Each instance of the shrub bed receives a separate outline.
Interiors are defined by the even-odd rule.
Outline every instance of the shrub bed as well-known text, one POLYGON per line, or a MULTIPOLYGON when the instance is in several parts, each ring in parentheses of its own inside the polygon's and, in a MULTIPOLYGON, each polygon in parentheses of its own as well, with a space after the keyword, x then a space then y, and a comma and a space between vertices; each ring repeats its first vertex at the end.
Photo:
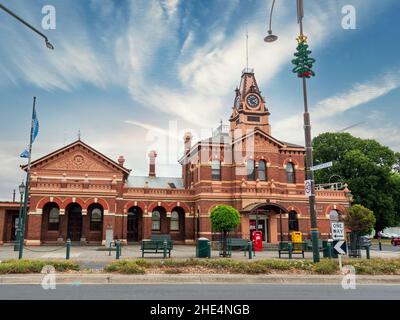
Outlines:
POLYGON ((60 272, 71 271, 79 271, 80 269, 79 265, 75 263, 68 261, 50 261, 42 260, 7 260, 0 263, 0 274, 10 274, 33 273, 41 273, 44 266, 50 265, 54 267, 56 271, 60 272))
MULTIPOLYGON (((199 259, 148 261, 143 259, 137 260, 113 262, 104 269, 107 272, 115 272, 127 274, 142 274, 147 272, 175 274, 182 273, 194 273, 198 272, 205 273, 224 273, 247 274, 265 274, 286 272, 291 273, 316 274, 339 274, 339 269, 337 260, 322 259, 319 263, 314 263, 310 260, 285 260, 271 259, 251 261, 241 261, 229 259, 199 259)), ((343 265, 349 264, 354 266, 357 274, 400 274, 400 259, 395 260, 383 259, 360 260, 344 259, 343 265)))

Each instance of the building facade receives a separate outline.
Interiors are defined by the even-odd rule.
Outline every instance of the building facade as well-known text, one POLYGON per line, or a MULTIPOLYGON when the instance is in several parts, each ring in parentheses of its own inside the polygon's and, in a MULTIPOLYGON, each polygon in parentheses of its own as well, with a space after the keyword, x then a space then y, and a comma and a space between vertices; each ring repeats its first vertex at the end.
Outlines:
MULTIPOLYGON (((306 239, 309 235, 310 227, 308 200, 304 191, 305 170, 304 159, 304 147, 279 140, 272 136, 268 110, 265 99, 259 90, 253 70, 245 69, 242 73, 240 86, 236 89, 229 126, 220 125, 209 139, 193 142, 191 133, 186 133, 183 139, 183 155, 179 161, 182 168, 182 177, 158 177, 156 173, 157 154, 154 150, 149 153, 149 176, 136 176, 126 167, 124 157, 113 160, 79 140, 31 163, 29 210, 25 240, 27 245, 38 245, 48 243, 62 243, 69 239, 85 244, 104 244, 107 230, 112 230, 115 239, 120 239, 123 243, 134 242, 150 238, 152 234, 169 234, 176 243, 193 243, 197 237, 213 238, 209 216, 212 209, 219 204, 231 205, 241 213, 241 223, 235 234, 247 239, 256 227, 263 232, 264 243, 275 243, 289 238, 291 231, 301 231, 306 239)), ((322 238, 329 238, 329 215, 333 212, 344 215, 349 204, 347 188, 316 190, 316 207, 319 231, 322 238)), ((0 203, 0 243, 13 242, 18 218, 18 203, 0 203)))

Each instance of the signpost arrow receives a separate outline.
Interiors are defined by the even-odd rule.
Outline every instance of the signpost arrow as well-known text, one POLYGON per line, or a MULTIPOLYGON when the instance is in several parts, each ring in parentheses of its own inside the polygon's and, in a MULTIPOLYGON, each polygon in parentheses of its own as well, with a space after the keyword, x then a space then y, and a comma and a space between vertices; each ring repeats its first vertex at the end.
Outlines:
POLYGON ((335 250, 337 254, 342 255, 346 255, 347 251, 346 246, 346 242, 342 240, 339 240, 334 246, 334 250, 335 250))

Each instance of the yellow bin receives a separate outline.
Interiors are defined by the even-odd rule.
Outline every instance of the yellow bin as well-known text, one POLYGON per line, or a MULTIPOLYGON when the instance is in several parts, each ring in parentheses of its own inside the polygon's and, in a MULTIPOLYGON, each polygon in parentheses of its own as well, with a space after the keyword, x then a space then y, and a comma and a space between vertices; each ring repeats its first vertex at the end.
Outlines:
MULTIPOLYGON (((293 231, 291 234, 291 238, 293 243, 299 243, 303 242, 302 237, 302 232, 297 231, 293 231)), ((297 252, 299 251, 295 251, 293 252, 297 252)))

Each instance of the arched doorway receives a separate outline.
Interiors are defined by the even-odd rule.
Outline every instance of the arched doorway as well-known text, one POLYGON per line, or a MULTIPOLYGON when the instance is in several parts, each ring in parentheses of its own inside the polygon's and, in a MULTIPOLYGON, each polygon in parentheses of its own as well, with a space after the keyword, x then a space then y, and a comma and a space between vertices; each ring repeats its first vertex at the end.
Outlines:
POLYGON ((282 215, 288 213, 287 209, 277 203, 265 202, 267 203, 255 203, 245 206, 240 212, 245 222, 249 229, 248 234, 247 231, 242 229, 242 237, 251 239, 253 231, 262 231, 262 239, 264 243, 275 243, 279 241, 283 241, 283 233, 286 227, 283 226, 282 215))
POLYGON ((131 208, 130 208, 128 212, 127 223, 127 241, 130 242, 134 242, 139 241, 139 219, 140 221, 142 215, 142 211, 140 207, 135 206, 131 208))
POLYGON ((67 208, 68 216, 68 226, 67 237, 72 241, 80 241, 80 240, 82 236, 82 209, 80 205, 78 204, 72 204, 67 208))

